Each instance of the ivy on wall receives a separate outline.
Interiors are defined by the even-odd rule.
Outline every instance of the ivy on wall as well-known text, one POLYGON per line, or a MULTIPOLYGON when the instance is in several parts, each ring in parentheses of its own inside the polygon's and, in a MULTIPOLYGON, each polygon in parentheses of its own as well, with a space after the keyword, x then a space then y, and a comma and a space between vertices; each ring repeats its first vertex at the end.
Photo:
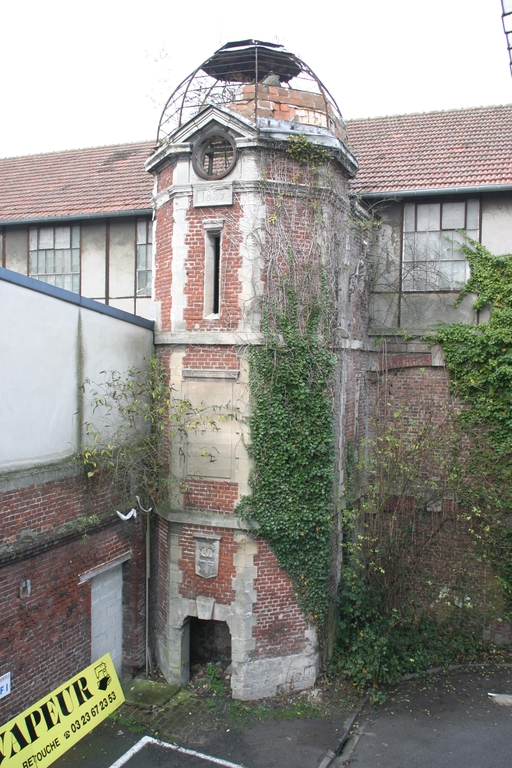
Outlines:
POLYGON ((334 447, 331 385, 335 362, 334 356, 318 335, 314 314, 307 327, 302 330, 292 309, 287 315, 276 318, 276 332, 271 332, 266 327, 266 344, 250 349, 250 389, 253 405, 250 419, 251 443, 247 450, 254 461, 254 468, 250 479, 251 495, 243 499, 236 512, 243 517, 258 523, 257 533, 268 540, 280 566, 288 572, 298 602, 308 619, 321 624, 327 610, 329 595, 328 584, 331 558, 329 544, 332 527, 332 498, 334 447))
POLYGON ((82 459, 90 484, 100 479, 111 483, 130 500, 139 493, 146 507, 169 504, 173 494, 186 491, 186 484, 183 479, 172 474, 169 469, 169 454, 172 444, 178 442, 186 451, 188 436, 193 431, 218 431, 218 421, 233 416, 228 406, 194 407, 189 400, 175 397, 168 381, 168 374, 163 359, 153 355, 140 366, 133 366, 123 373, 116 371, 103 372, 105 377, 99 382, 84 381, 90 387, 91 407, 96 420, 86 424, 86 443, 82 448, 82 459))
POLYGON ((510 516, 512 509, 512 254, 494 256, 480 243, 471 240, 461 248, 470 264, 470 278, 458 297, 457 304, 468 294, 477 295, 473 305, 476 311, 487 310, 489 314, 488 320, 475 326, 461 323, 446 325, 439 330, 435 339, 442 347, 453 390, 465 405, 460 416, 460 421, 471 437, 472 446, 466 465, 468 481, 461 490, 460 503, 467 510, 472 532, 476 539, 482 556, 490 563, 497 574, 508 616, 512 616, 512 530, 510 516))
POLYGON ((482 643, 482 630, 512 617, 512 255, 494 256, 480 244, 470 240, 461 248, 470 264, 470 277, 456 303, 469 294, 476 296, 474 308, 481 312, 479 324, 456 323, 442 326, 427 342, 442 345, 453 397, 441 401, 437 392, 424 387, 420 412, 403 402, 397 407, 385 376, 379 378, 371 438, 359 446, 359 459, 351 455, 347 507, 344 513, 345 561, 340 588, 341 631, 338 646, 337 669, 363 689, 371 685, 379 699, 378 683, 397 681, 402 675, 444 663, 486 658, 495 651, 482 643), (459 548, 445 549, 443 530, 459 532, 459 548))
POLYGON ((332 558, 330 543, 333 521, 333 466, 334 460, 333 377, 336 361, 329 344, 329 329, 333 323, 334 270, 340 268, 336 237, 330 235, 329 226, 338 227, 336 216, 344 216, 341 203, 333 214, 332 206, 337 190, 331 177, 324 170, 330 159, 327 150, 300 135, 289 138, 287 149, 271 159, 274 191, 263 189, 269 214, 262 240, 263 275, 262 324, 263 345, 249 349, 251 412, 249 420, 251 442, 247 449, 254 463, 250 479, 251 496, 244 497, 236 510, 270 545, 280 565, 290 577, 296 600, 309 621, 321 626, 326 616, 330 597, 329 581, 332 558))
POLYGON ((493 256, 482 244, 474 242, 461 247, 469 262, 471 272, 469 280, 457 299, 458 305, 467 294, 476 294, 474 310, 490 309, 489 320, 476 326, 460 323, 446 325, 439 330, 435 340, 442 346, 453 389, 467 405, 463 417, 468 424, 487 424, 493 428, 493 441, 498 452, 510 452, 512 443, 512 255, 493 256))

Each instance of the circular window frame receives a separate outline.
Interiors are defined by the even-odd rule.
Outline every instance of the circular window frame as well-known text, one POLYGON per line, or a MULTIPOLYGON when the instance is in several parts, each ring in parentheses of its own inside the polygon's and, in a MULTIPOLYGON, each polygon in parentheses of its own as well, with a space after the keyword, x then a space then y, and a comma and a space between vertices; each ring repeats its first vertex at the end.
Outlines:
POLYGON ((225 178, 233 169, 237 161, 237 148, 234 139, 228 132, 216 129, 203 135, 193 144, 192 153, 192 165, 197 175, 206 180, 213 181, 225 178), (204 155, 201 157, 201 151, 212 138, 219 138, 228 142, 232 149, 233 153, 232 159, 229 168, 225 171, 219 174, 207 174, 204 170, 204 155))

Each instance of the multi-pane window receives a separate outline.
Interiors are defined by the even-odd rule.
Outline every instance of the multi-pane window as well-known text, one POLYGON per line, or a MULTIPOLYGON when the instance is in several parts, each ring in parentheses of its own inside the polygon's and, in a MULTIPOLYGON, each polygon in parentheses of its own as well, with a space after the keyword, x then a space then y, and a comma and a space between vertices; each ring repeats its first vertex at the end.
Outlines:
POLYGON ((77 293, 80 291, 80 226, 61 226, 31 227, 29 234, 29 244, 30 276, 52 285, 77 293))
POLYGON ((404 207, 404 223, 402 277, 402 290, 410 291, 460 290, 469 276, 469 266, 459 247, 465 236, 458 230, 464 230, 469 237, 479 240, 479 202, 477 198, 465 201, 425 203, 407 203, 404 207))
POLYGON ((138 297, 145 296, 151 296, 152 282, 152 224, 151 220, 145 219, 137 219, 137 267, 136 265, 137 281, 136 294, 138 297))

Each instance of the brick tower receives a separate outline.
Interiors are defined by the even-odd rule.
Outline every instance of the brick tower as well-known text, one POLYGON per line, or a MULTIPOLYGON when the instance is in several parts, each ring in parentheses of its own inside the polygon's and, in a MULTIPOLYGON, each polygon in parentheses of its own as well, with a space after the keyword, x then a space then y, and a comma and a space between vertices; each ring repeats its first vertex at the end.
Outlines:
MULTIPOLYGON (((326 147, 332 160, 330 184, 341 218, 348 216, 348 181, 357 167, 345 144, 345 127, 336 104, 306 64, 274 44, 246 41, 225 45, 179 86, 165 107, 160 124, 158 148, 146 166, 155 178, 155 299, 157 307, 157 347, 168 368, 175 396, 206 410, 221 406, 218 430, 191 429, 171 447, 171 473, 179 479, 167 505, 158 510, 156 551, 157 657, 168 681, 188 683, 190 664, 210 644, 232 659, 232 696, 248 700, 267 696, 286 688, 304 689, 315 684, 319 659, 317 631, 306 620, 294 599, 288 574, 281 570, 266 540, 249 532, 236 514, 237 501, 249 492, 250 463, 245 446, 250 440, 246 421, 249 411, 247 349, 261 343, 261 299, 266 272, 264 243, 269 241, 268 223, 283 188, 292 196, 300 183, 295 162, 285 155, 289 137, 304 134, 309 142, 326 147)), ((340 284, 336 295, 348 295, 347 242, 339 235, 340 284)), ((299 237, 297 221, 290 223, 290 237, 299 237)), ((312 235, 306 230, 299 235, 306 241, 312 235)))

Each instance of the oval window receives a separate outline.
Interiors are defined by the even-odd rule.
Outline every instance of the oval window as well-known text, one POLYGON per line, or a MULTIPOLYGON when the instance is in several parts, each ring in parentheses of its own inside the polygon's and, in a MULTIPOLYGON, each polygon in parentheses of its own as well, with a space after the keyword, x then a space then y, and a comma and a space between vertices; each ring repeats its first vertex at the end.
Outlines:
POLYGON ((227 132, 215 131, 204 136, 195 143, 193 148, 192 159, 194 170, 201 177, 209 180, 213 180, 222 178, 229 174, 235 165, 237 157, 237 151, 235 143, 233 139, 227 132))

